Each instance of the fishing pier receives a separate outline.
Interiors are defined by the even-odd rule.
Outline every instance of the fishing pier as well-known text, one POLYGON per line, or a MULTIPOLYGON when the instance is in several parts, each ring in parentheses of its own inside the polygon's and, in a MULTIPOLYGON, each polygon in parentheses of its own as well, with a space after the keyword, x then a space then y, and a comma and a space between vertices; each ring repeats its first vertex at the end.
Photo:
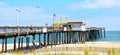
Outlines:
MULTIPOLYGON (((8 40, 6 39, 10 38, 14 38, 13 43, 14 47, 13 51, 18 50, 16 49, 20 50, 23 49, 23 44, 25 40, 26 48, 27 49, 29 49, 30 38, 32 38, 32 41, 34 47, 35 41, 38 41, 40 47, 41 43, 42 43, 45 48, 48 45, 52 46, 53 45, 67 44, 80 43, 85 43, 87 41, 98 39, 104 37, 105 37, 105 28, 99 28, 95 27, 85 28, 82 29, 78 28, 75 29, 72 27, 76 25, 71 26, 69 26, 73 23, 69 23, 70 25, 65 25, 61 27, 43 26, 45 27, 39 26, 0 26, 0 37, 2 44, 2 52, 7 52, 7 48, 8 48, 7 44, 8 40), (36 40, 36 35, 38 35, 38 37, 36 40), (16 44, 17 42, 18 46, 16 44), (43 39, 43 44, 42 42, 43 39)), ((74 24, 76 24, 75 22, 74 24)))

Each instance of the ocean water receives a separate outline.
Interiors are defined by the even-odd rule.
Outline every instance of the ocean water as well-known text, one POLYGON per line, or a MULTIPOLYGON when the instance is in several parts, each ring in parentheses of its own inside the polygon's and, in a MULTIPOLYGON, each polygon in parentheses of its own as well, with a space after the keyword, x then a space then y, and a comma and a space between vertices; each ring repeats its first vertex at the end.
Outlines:
MULTIPOLYGON (((97 40, 91 42, 93 42, 106 43, 120 43, 120 31, 106 31, 106 37, 105 38, 103 37, 97 40)), ((8 40, 7 38, 7 43, 9 44, 13 44, 14 43, 14 39, 13 38, 9 38, 8 40)), ((38 42, 38 40, 39 36, 37 34, 35 39, 36 41, 34 42, 38 42)), ((29 35, 30 39, 30 43, 32 43, 32 37, 30 36, 29 35)), ((43 43, 43 39, 44 39, 42 34, 41 36, 41 40, 43 43)), ((24 43, 26 42, 25 38, 26 39, 24 36, 24 43)), ((2 41, 0 38, 0 43, 1 45, 2 41)), ((18 38, 16 39, 18 40, 18 38)), ((18 43, 18 41, 16 42, 18 43)))
POLYGON ((116 43, 120 43, 120 31, 106 31, 106 37, 104 39, 104 37, 93 42, 106 42, 111 43, 109 42, 113 43, 111 42, 116 43))

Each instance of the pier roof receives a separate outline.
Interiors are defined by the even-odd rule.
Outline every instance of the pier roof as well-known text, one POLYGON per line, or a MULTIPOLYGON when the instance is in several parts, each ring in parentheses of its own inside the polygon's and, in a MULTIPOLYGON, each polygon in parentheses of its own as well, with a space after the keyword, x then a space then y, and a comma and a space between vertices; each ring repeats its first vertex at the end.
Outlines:
POLYGON ((85 25, 87 23, 83 22, 68 22, 67 24, 71 25, 74 24, 80 24, 85 25))

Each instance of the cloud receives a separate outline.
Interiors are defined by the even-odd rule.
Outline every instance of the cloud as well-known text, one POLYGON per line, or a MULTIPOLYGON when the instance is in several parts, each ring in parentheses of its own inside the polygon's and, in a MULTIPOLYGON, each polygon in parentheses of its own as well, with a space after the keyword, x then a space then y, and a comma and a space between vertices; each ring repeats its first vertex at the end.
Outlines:
POLYGON ((0 2, 0 6, 3 6, 7 4, 3 2, 0 2))
POLYGON ((116 6, 120 6, 120 0, 85 0, 85 2, 81 3, 73 3, 68 6, 69 9, 75 9, 88 8, 92 9, 103 8, 108 8, 116 6))

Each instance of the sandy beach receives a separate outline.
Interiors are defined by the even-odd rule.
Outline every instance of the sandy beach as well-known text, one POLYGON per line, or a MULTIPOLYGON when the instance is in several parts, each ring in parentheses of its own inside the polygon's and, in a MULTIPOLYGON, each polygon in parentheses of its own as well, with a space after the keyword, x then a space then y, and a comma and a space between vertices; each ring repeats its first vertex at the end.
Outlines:
MULTIPOLYGON (((38 52, 38 50, 43 52, 44 51, 50 51, 48 52, 53 51, 55 51, 56 48, 58 51, 65 51, 66 48, 68 48, 70 52, 71 49, 71 51, 75 49, 75 47, 77 52, 77 49, 81 48, 81 49, 86 47, 93 48, 120 48, 120 42, 119 44, 115 43, 88 43, 82 44, 78 43, 76 44, 64 44, 56 45, 52 45, 52 48, 51 46, 51 45, 50 45, 46 47, 44 47, 40 49, 39 47, 36 49, 34 50, 37 50, 38 52)), ((14 49, 14 45, 12 44, 8 44, 7 46, 7 50, 13 50, 14 49)), ((0 45, 0 52, 2 49, 2 45, 0 45)), ((16 44, 16 50, 18 48, 18 44, 16 44)), ((23 47, 26 47, 26 44, 23 44, 23 47)), ((29 46, 33 46, 31 42, 29 46)), ((35 46, 40 46, 38 44, 35 46)), ((79 50, 78 49, 78 51, 79 51, 79 50)))
MULTIPOLYGON (((24 52, 25 55, 26 54, 30 55, 34 53, 33 51, 35 51, 35 53, 40 54, 45 54, 46 55, 46 53, 53 54, 60 54, 64 53, 68 54, 72 53, 70 54, 79 54, 84 55, 84 52, 85 48, 88 48, 91 53, 92 53, 96 52, 94 53, 99 52, 99 55, 102 55, 100 54, 104 55, 101 53, 104 51, 104 54, 108 54, 108 49, 112 48, 110 49, 114 48, 116 50, 114 51, 119 51, 120 53, 120 44, 114 43, 88 43, 90 42, 83 44, 79 43, 75 44, 66 44, 56 45, 52 45, 52 47, 50 46, 45 47, 41 48, 38 47, 33 50, 34 49, 26 49, 28 50, 24 49, 24 51, 23 50, 19 50, 16 52, 20 52, 18 51, 23 52, 24 52), (26 50, 28 52, 25 53, 26 50)), ((12 50, 10 51, 12 52, 8 51, 10 52, 3 53, 6 54, 12 54, 10 53, 13 52, 14 52, 13 49, 14 48, 13 44, 8 44, 7 49, 8 50, 12 50)), ((0 52, 2 50, 2 46, 0 44, 0 52)), ((25 47, 26 45, 27 44, 22 45, 25 47)), ((32 46, 32 44, 29 45, 32 46)), ((16 46, 18 49, 17 45, 16 46)))

